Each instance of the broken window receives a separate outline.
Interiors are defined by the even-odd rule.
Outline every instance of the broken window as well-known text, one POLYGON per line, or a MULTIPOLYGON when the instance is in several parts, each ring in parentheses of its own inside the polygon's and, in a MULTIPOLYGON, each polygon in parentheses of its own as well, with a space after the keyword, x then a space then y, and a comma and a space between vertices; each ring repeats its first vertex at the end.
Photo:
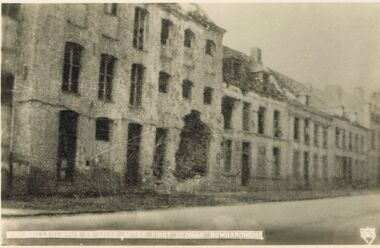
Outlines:
POLYGON ((163 93, 167 93, 168 89, 169 82, 171 77, 168 73, 162 71, 160 72, 159 73, 159 92, 163 93))
POLYGON ((184 46, 190 48, 192 47, 195 36, 193 32, 189 29, 186 29, 184 35, 184 46))
POLYGON ((161 24, 161 45, 167 45, 170 34, 171 25, 172 27, 173 23, 168 19, 162 19, 161 24))
POLYGON ((14 78, 15 77, 11 74, 7 73, 2 73, 1 76, 1 102, 2 106, 12 106, 13 96, 14 78))
POLYGON ((340 130, 337 126, 335 129, 335 145, 338 149, 340 146, 340 130))
POLYGON ((245 186, 249 184, 250 174, 251 161, 250 150, 250 143, 248 142, 243 142, 242 145, 242 151, 241 164, 242 168, 241 169, 241 182, 242 186, 245 186))
POLYGON ((346 130, 343 129, 342 132, 342 148, 345 149, 346 149, 346 130))
POLYGON ((295 141, 299 141, 299 135, 300 119, 297 117, 295 117, 294 120, 294 127, 293 136, 295 141))
POLYGON ((323 127, 323 148, 327 149, 326 148, 328 147, 328 132, 327 127, 323 127))
POLYGON ((225 172, 229 172, 231 170, 232 158, 232 141, 230 140, 225 140, 224 143, 224 170, 225 172))
POLYGON ((261 145, 259 146, 258 147, 258 155, 257 160, 258 158, 257 165, 257 176, 260 178, 265 178, 266 176, 266 161, 267 163, 266 154, 266 147, 262 145, 261 145))
POLYGON ((280 112, 278 110, 274 110, 273 121, 273 125, 274 137, 279 138, 281 138, 282 134, 281 132, 280 119, 280 112))
POLYGON ((310 143, 309 125, 309 119, 305 119, 304 122, 304 141, 305 145, 309 145, 310 143))
POLYGON ((165 156, 166 150, 167 136, 168 130, 163 128, 157 128, 156 131, 155 144, 154 165, 153 171, 153 175, 159 179, 161 179, 164 173, 165 165, 165 156))
POLYGON ((130 105, 134 106, 136 107, 141 105, 142 92, 142 88, 144 79, 144 72, 145 68, 143 65, 139 64, 132 64, 131 82, 130 91, 130 96, 129 101, 130 105))
POLYGON ((224 81, 236 80, 240 80, 241 72, 241 62, 238 60, 231 58, 227 59, 224 59, 223 62, 223 75, 224 81))
POLYGON ((210 105, 212 102, 212 97, 213 89, 210 87, 205 87, 204 89, 203 96, 203 100, 204 104, 210 105))
POLYGON ((82 46, 76 43, 70 42, 66 42, 65 44, 64 57, 63 72, 62 77, 62 90, 65 91, 76 93, 78 92, 78 88, 80 68, 80 64, 81 56, 83 48, 82 46))
POLYGON ((250 127, 250 118, 251 104, 247 102, 243 102, 243 108, 242 129, 245 131, 249 131, 250 127))
POLYGON ((117 3, 104 3, 104 12, 107 14, 114 15, 112 16, 117 16, 117 3))
POLYGON ((143 50, 144 48, 144 38, 146 26, 146 22, 148 12, 144 9, 136 6, 135 11, 134 23, 133 40, 133 47, 139 50, 143 50))
POLYGON ((322 169, 323 179, 326 181, 328 181, 328 162, 327 155, 324 155, 322 158, 322 169))
POLYGON ((140 165, 140 154, 141 150, 140 148, 142 128, 142 125, 135 123, 128 123, 128 129, 127 152, 127 168, 125 176, 125 182, 127 186, 132 186, 137 185, 141 182, 140 165))
POLYGON ((109 141, 110 137, 110 131, 112 120, 108 118, 102 117, 96 119, 96 140, 98 140, 109 141))
POLYGON ((2 14, 2 16, 7 16, 11 18, 16 20, 17 18, 20 7, 20 4, 10 3, 3 3, 5 4, 1 4, 2 14))
POLYGON ((319 159, 318 154, 314 154, 313 159, 313 176, 314 178, 318 178, 319 176, 319 159))
POLYGON ((193 83, 189 80, 183 80, 182 89, 182 95, 184 99, 186 99, 191 100, 192 94, 192 89, 193 83))
POLYGON ((350 151, 351 151, 353 147, 352 146, 353 135, 352 132, 349 132, 348 148, 350 151))
POLYGON ((215 52, 215 45, 214 41, 210 40, 206 40, 205 54, 206 53, 208 55, 213 56, 215 52))
POLYGON ((233 109, 234 107, 234 99, 229 97, 223 97, 222 102, 222 112, 224 119, 224 129, 231 129, 232 127, 231 122, 233 109))
POLYGON ((112 83, 114 75, 114 67, 116 60, 116 58, 111 55, 107 54, 102 54, 101 57, 100 68, 99 83, 98 98, 104 100, 111 101, 112 99, 112 83))
POLYGON ((299 178, 300 166, 300 152, 298 151, 294 151, 293 154, 293 177, 294 179, 298 179, 299 178))
POLYGON ((258 133, 260 134, 264 134, 265 132, 265 118, 266 108, 264 107, 259 107, 258 116, 258 133))
POLYGON ((276 179, 280 178, 280 171, 281 157, 281 153, 280 148, 276 147, 274 147, 273 150, 273 163, 272 178, 276 179))
POLYGON ((316 123, 314 125, 314 145, 318 147, 319 145, 319 133, 320 125, 316 123))

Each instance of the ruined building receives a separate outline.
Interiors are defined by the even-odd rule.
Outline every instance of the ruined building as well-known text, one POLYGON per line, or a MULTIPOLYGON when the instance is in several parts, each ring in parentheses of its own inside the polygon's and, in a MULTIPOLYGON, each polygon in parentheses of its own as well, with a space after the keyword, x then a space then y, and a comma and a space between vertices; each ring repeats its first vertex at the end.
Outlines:
MULTIPOLYGON (((367 163, 371 127, 327 110, 308 87, 264 66, 260 48, 254 48, 249 56, 221 45, 225 30, 213 23, 197 5, 191 4, 108 4, 2 4, 2 184, 3 194, 115 194, 128 191, 151 190, 163 192, 210 190, 261 190, 312 189, 354 185, 373 185, 379 182, 380 164, 367 163)), ((377 118, 372 116, 371 123, 377 118)))

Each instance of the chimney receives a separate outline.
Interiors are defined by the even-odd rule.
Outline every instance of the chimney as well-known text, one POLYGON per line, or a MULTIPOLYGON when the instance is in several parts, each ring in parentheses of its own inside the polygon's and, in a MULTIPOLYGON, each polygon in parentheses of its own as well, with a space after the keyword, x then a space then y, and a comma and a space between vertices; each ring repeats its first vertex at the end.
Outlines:
POLYGON ((260 48, 256 47, 252 47, 251 50, 251 56, 250 56, 252 60, 258 64, 262 64, 262 52, 260 48))

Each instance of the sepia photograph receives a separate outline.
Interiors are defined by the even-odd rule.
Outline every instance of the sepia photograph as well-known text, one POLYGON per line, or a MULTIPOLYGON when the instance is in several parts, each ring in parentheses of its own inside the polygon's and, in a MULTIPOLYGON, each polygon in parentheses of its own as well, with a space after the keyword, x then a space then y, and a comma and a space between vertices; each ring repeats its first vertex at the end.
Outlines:
POLYGON ((380 245, 380 2, 268 2, 196 1, 192 2, 94 1, 61 1, 1 1, 1 241, 2 246, 164 245, 380 245))

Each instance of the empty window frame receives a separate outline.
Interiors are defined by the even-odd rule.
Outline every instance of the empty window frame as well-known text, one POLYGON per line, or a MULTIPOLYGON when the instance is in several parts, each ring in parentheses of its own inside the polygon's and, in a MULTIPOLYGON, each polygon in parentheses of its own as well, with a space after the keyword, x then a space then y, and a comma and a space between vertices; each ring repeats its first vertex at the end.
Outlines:
POLYGON ((184 46, 190 48, 194 45, 193 44, 195 37, 194 33, 189 29, 186 29, 184 33, 184 46))
POLYGON ((274 110, 273 119, 273 133, 274 137, 279 138, 281 138, 282 134, 281 132, 280 117, 280 112, 278 110, 274 110))
POLYGON ((96 140, 109 141, 110 139, 110 132, 112 121, 111 119, 103 117, 96 119, 96 140))
POLYGON ((135 106, 136 107, 141 105, 142 94, 142 90, 144 79, 144 75, 145 67, 141 64, 132 64, 131 81, 129 102, 131 106, 135 106))
POLYGON ((315 178, 319 178, 319 158, 318 154, 314 154, 313 157, 313 177, 315 178))
POLYGON ((148 13, 145 9, 136 6, 135 11, 134 22, 133 41, 133 47, 139 50, 143 50, 144 48, 144 43, 147 21, 146 22, 148 13))
POLYGON ((159 92, 163 93, 167 93, 168 91, 169 84, 171 76, 167 73, 162 71, 160 72, 159 73, 159 92))
POLYGON ((264 134, 265 132, 265 120, 266 108, 264 107, 259 107, 258 116, 258 133, 260 134, 264 134))
POLYGON ((207 38, 206 42, 205 53, 208 55, 213 56, 215 52, 215 46, 216 48, 214 41, 212 40, 208 40, 207 38))
POLYGON ((226 96, 222 98, 222 108, 221 108, 224 121, 224 129, 231 129, 232 127, 232 126, 231 122, 233 113, 234 105, 234 99, 229 97, 226 97, 226 96))
POLYGON ((293 168, 292 172, 294 180, 295 179, 299 179, 300 175, 300 152, 296 150, 296 151, 293 152, 293 168))
POLYGON ((335 129, 335 145, 338 149, 340 146, 340 130, 337 126, 335 129))
POLYGON ((232 58, 228 58, 223 60, 223 75, 224 81, 228 81, 233 80, 235 81, 240 79, 241 71, 241 62, 238 60, 232 58))
POLYGON ((213 89, 210 87, 205 87, 204 89, 203 96, 203 100, 204 104, 209 105, 213 102, 212 101, 213 89))
POLYGON ((352 132, 349 132, 348 144, 348 148, 351 152, 353 148, 353 136, 352 132))
POLYGON ((182 95, 184 99, 191 100, 192 94, 192 89, 193 83, 189 80, 185 79, 184 81, 183 79, 182 90, 182 95))
POLYGON ((63 72, 62 77, 62 91, 77 93, 78 91, 79 78, 81 57, 83 48, 82 46, 76 43, 71 42, 67 42, 65 43, 64 54, 63 72))
POLYGON ((110 15, 117 16, 117 10, 118 6, 117 3, 104 3, 104 11, 105 13, 110 15))
POLYGON ((354 150, 357 151, 358 151, 359 145, 359 135, 357 134, 355 134, 354 145, 354 150))
POLYGON ((326 149, 327 149, 328 145, 328 129, 327 127, 323 127, 323 148, 326 149))
POLYGON ((310 140, 309 127, 310 123, 309 119, 305 119, 304 122, 304 143, 305 145, 309 145, 310 144, 310 140))
POLYGON ((112 99, 112 83, 114 75, 114 67, 116 60, 116 58, 111 55, 107 54, 102 54, 101 57, 100 67, 99 80, 98 98, 104 100, 111 101, 112 99))
POLYGON ((296 117, 294 119, 294 126, 293 137, 295 141, 299 141, 300 135, 299 136, 300 126, 300 118, 296 117))
POLYGON ((266 155, 266 147, 263 145, 259 145, 261 146, 258 146, 257 166, 257 176, 260 178, 265 178, 266 176, 266 166, 267 162, 266 155))
POLYGON ((242 127, 244 131, 249 131, 250 129, 250 116, 251 108, 251 104, 247 102, 243 102, 243 106, 242 127))
POLYGON ((342 132, 342 148, 345 149, 347 148, 346 143, 347 145, 346 136, 346 130, 343 129, 342 132))
POLYGON ((1 105, 4 106, 12 106, 13 98, 14 77, 12 74, 2 72, 1 77, 1 105))
POLYGON ((165 167, 165 161, 166 147, 168 130, 163 128, 157 128, 156 131, 155 143, 154 164, 153 175, 159 179, 161 179, 164 173, 165 167))
POLYGON ((230 140, 224 140, 224 170, 225 172, 229 172, 231 170, 232 160, 232 141, 230 140))
POLYGON ((20 4, 12 3, 5 3, 1 5, 2 11, 2 16, 7 16, 11 18, 16 20, 19 12, 20 6, 20 4))
POLYGON ((322 175, 324 180, 327 181, 328 181, 328 176, 329 178, 328 172, 328 168, 329 168, 327 155, 324 155, 322 158, 322 175))
POLYGON ((320 125, 318 123, 314 123, 314 145, 317 147, 319 147, 320 143, 320 125))
POLYGON ((280 174, 281 156, 281 152, 280 148, 276 147, 274 147, 273 150, 273 165, 272 174, 272 178, 276 179, 280 178, 280 174))
POLYGON ((169 19, 162 19, 161 22, 161 45, 167 45, 170 35, 171 28, 173 24, 169 19))

